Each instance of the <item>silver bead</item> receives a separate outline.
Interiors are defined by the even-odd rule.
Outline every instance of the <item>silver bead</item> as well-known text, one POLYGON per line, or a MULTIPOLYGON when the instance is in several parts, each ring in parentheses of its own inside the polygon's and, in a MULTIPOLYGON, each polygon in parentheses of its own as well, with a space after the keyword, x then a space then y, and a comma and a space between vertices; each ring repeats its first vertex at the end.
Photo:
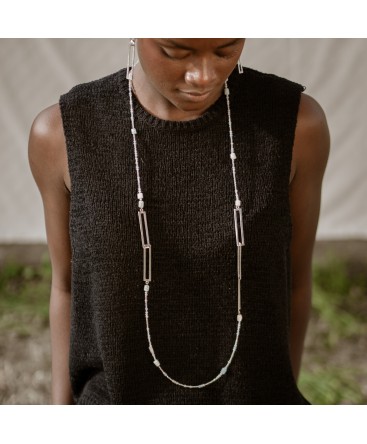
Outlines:
POLYGON ((132 128, 131 131, 132 134, 137 134, 137 132, 135 128, 132 128))
POLYGON ((235 203, 236 206, 241 206, 241 200, 236 200, 235 203))
POLYGON ((144 291, 149 291, 149 287, 150 289, 149 285, 145 285, 144 287, 144 291))
POLYGON ((229 88, 225 87, 224 90, 224 94, 227 96, 229 96, 229 88))
POLYGON ((154 363, 157 367, 160 366, 160 363, 157 359, 153 361, 154 363))
POLYGON ((238 322, 242 321, 242 315, 240 314, 237 315, 237 320, 238 322))
POLYGON ((227 367, 223 367, 220 372, 221 375, 224 375, 226 373, 227 369, 227 367))
POLYGON ((143 199, 143 193, 138 193, 137 196, 138 199, 143 199))
POLYGON ((231 159, 236 159, 236 154, 235 153, 231 153, 230 156, 231 159))
POLYGON ((138 203, 139 208, 143 208, 144 206, 144 201, 142 200, 141 199, 138 203))

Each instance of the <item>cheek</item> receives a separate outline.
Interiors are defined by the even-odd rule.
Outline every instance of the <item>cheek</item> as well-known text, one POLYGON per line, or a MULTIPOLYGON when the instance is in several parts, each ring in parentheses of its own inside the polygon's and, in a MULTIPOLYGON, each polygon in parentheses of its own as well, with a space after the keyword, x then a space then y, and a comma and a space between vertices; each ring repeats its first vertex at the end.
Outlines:
POLYGON ((237 65, 237 59, 236 61, 232 61, 221 70, 221 76, 224 80, 222 81, 224 81, 227 79, 234 69, 236 69, 237 65))
POLYGON ((161 90, 167 91, 175 89, 184 81, 184 75, 185 71, 178 69, 168 62, 162 61, 154 69, 154 71, 151 71, 152 75, 152 79, 155 85, 161 90))

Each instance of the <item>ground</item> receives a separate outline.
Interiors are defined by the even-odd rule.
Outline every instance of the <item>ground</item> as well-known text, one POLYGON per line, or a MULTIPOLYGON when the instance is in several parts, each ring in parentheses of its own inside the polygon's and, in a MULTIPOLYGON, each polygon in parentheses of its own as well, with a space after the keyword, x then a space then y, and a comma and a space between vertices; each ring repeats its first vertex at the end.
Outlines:
POLYGON ((0 341, 0 353, 3 362, 0 367, 0 404, 51 404, 50 393, 51 381, 50 340, 49 330, 44 328, 35 328, 32 336, 24 337, 13 332, 9 332, 1 336, 0 341))

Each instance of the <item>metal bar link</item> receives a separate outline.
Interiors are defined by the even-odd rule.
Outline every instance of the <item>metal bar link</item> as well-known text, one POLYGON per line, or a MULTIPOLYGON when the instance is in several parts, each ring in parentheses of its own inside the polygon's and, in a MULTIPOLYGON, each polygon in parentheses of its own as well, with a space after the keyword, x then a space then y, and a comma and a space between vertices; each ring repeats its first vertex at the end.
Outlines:
POLYGON ((241 310, 241 281, 242 280, 238 279, 238 311, 240 314, 241 310))
POLYGON ((241 310, 241 281, 242 275, 241 271, 242 261, 242 249, 243 245, 238 245, 237 248, 237 264, 238 284, 238 310, 239 314, 241 310))
POLYGON ((146 246, 150 245, 149 235, 148 228, 146 213, 144 210, 142 210, 138 212, 139 222, 141 234, 142 246, 144 248, 146 246), (146 235, 146 239, 145 241, 144 234, 144 228, 145 230, 146 235))
POLYGON ((245 245, 244 238, 243 227, 242 212, 242 208, 235 208, 234 210, 235 230, 236 238, 236 242, 237 246, 241 245, 245 245), (237 215, 239 216, 239 224, 237 218, 238 220, 237 215))
POLYGON ((242 249, 242 245, 238 245, 237 248, 237 269, 238 279, 240 279, 242 278, 241 273, 241 262, 242 256, 241 258, 242 249))
POLYGON ((152 261, 151 256, 151 252, 152 248, 151 245, 145 245, 143 248, 143 253, 144 251, 143 258, 143 264, 144 262, 143 271, 143 281, 145 281, 147 283, 151 281, 151 265, 152 261), (147 268, 147 262, 147 261, 149 255, 149 257, 149 264, 147 268), (147 276, 147 269, 149 270, 149 276, 147 276), (147 250, 149 251, 149 254, 148 256, 147 254, 147 250))
POLYGON ((130 39, 130 43, 128 53, 128 60, 126 72, 126 79, 131 80, 132 80, 131 75, 131 71, 133 67, 135 56, 135 41, 132 39, 130 39))

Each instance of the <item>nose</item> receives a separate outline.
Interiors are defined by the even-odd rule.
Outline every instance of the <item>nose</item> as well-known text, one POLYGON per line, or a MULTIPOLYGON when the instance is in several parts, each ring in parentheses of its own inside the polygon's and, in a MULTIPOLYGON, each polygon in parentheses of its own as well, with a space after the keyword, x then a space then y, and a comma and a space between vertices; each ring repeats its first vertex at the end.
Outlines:
POLYGON ((214 67, 212 63, 207 59, 202 59, 187 69, 185 75, 185 79, 186 83, 198 89, 203 90, 209 89, 214 84, 216 79, 216 75, 214 67))

